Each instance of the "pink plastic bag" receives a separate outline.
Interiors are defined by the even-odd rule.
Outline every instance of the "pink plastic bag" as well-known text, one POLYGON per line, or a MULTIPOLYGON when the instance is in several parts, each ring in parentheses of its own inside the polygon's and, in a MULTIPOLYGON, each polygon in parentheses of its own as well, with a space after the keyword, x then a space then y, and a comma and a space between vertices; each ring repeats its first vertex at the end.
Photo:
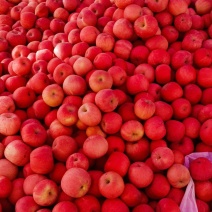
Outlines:
MULTIPOLYGON (((187 186, 185 193, 180 205, 181 212, 186 212, 190 211, 194 212, 198 212, 198 211, 195 198, 195 194, 194 183, 192 178, 187 186)), ((197 158, 201 157, 205 157, 212 161, 212 152, 199 152, 195 153, 192 153, 186 156, 185 159, 185 165, 188 169, 191 161, 197 158)))

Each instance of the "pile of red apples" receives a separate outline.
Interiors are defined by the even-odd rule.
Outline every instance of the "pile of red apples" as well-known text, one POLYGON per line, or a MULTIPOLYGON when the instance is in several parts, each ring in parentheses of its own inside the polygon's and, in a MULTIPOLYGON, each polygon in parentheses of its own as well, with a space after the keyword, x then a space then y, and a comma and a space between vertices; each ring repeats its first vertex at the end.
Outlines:
POLYGON ((191 153, 212 152, 212 0, 206 0, 21 0, 0 0, 0 212, 154 212, 183 212, 180 206, 190 180, 194 180, 194 193, 196 212, 210 212, 212 208, 212 159, 205 157, 200 157, 190 162, 190 167, 185 166, 185 157, 191 153))

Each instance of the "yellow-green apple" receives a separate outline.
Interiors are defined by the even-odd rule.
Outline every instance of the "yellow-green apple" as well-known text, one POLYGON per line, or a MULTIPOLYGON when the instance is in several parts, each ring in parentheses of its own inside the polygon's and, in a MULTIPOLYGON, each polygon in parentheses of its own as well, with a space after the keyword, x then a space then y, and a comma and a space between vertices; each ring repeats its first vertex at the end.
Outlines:
POLYGON ((76 212, 78 211, 77 207, 73 202, 66 200, 62 201, 60 201, 53 206, 52 212, 59 212, 63 210, 68 211, 76 212))
POLYGON ((30 166, 33 172, 37 173, 38 174, 46 174, 50 172, 53 168, 54 164, 54 160, 53 156, 52 149, 51 147, 47 145, 43 145, 43 146, 38 147, 32 150, 31 154, 30 155, 30 166))
POLYGON ((115 110, 117 108, 118 104, 118 99, 113 89, 103 89, 99 91, 98 91, 95 97, 95 103, 99 108, 102 112, 111 112, 115 110))
POLYGON ((134 142, 140 140, 144 135, 144 127, 142 123, 136 120, 130 120, 125 122, 124 122, 121 127, 120 131, 121 137, 125 140, 129 142, 134 142))
POLYGON ((103 137, 103 136, 96 134, 98 135, 94 135, 90 136, 84 141, 83 146, 83 151, 86 156, 93 159, 99 158, 103 156, 107 153, 108 149, 108 144, 106 138, 103 137))
POLYGON ((91 183, 91 178, 88 172, 88 171, 85 170, 81 168, 73 167, 75 168, 71 168, 66 171, 61 180, 61 187, 64 192, 69 196, 74 198, 78 198, 84 196, 88 191, 90 187, 91 183))
POLYGON ((160 199, 157 204, 156 207, 156 211, 173 211, 180 212, 180 208, 178 204, 172 199, 167 197, 160 199))
POLYGON ((45 143, 47 138, 47 134, 46 130, 42 124, 38 122, 33 122, 31 123, 27 123, 29 124, 22 125, 20 132, 20 133, 22 137, 23 142, 32 147, 37 147, 41 146, 45 143))
POLYGON ((182 13, 185 13, 186 12, 188 8, 188 4, 187 1, 179 0, 170 0, 167 7, 168 11, 174 16, 176 16, 182 13))
POLYGON ((17 178, 18 172, 18 167, 14 164, 5 158, 3 158, 1 159, 0 160, 1 176, 5 176, 9 178, 11 180, 15 180, 13 179, 17 178))
POLYGON ((108 52, 103 52, 101 53, 100 53, 97 55, 96 56, 94 59, 93 64, 96 69, 108 70, 112 65, 113 63, 113 59, 110 53, 108 52))
POLYGON ((108 145, 108 150, 107 154, 110 154, 115 151, 124 152, 125 148, 125 144, 123 139, 120 137, 116 135, 110 135, 105 139, 107 139, 108 145))
POLYGON ((122 125, 122 117, 116 112, 107 112, 109 113, 105 113, 102 115, 102 119, 100 123, 102 129, 105 133, 109 134, 113 134, 118 133, 122 125))
POLYGON ((0 110, 0 114, 5 113, 12 113, 14 112, 16 108, 14 100, 9 96, 0 96, 0 102, 1 106, 0 110))
POLYGON ((154 173, 154 175, 153 179, 151 183, 148 187, 145 188, 145 192, 148 197, 157 200, 161 199, 167 196, 170 190, 171 186, 166 176, 161 173, 154 173))
POLYGON ((51 84, 46 86, 44 89, 42 93, 42 97, 45 103, 50 106, 52 107, 56 107, 60 105, 62 102, 64 98, 64 92, 61 86, 55 83, 56 84, 51 84))
POLYGON ((99 199, 96 197, 95 196, 86 194, 85 196, 75 199, 74 202, 79 210, 83 212, 88 211, 100 211, 101 209, 101 205, 99 199))
POLYGON ((4 176, 0 176, 0 188, 1 186, 0 194, 0 198, 7 198, 11 192, 12 190, 12 182, 8 177, 4 176))
POLYGON ((27 163, 28 163, 30 158, 30 154, 32 150, 31 147, 26 144, 21 140, 14 140, 8 144, 5 148, 4 153, 5 158, 7 159, 14 164, 18 166, 23 166, 27 163))
POLYGON ((208 158, 204 157, 199 157, 191 161, 189 165, 189 169, 191 176, 193 180, 201 180, 199 181, 210 180, 212 177, 212 163, 208 158))
POLYGON ((134 30, 135 32, 140 38, 145 39, 155 35, 157 33, 159 25, 158 27, 158 23, 157 20, 154 16, 150 15, 140 15, 134 22, 134 30))
POLYGON ((134 107, 134 111, 136 115, 137 116, 142 120, 146 120, 153 116, 155 112, 156 107, 154 103, 154 102, 150 101, 152 100, 148 100, 146 99, 143 98, 139 99, 139 100, 135 102, 134 107))
POLYGON ((40 174, 31 174, 25 177, 27 178, 24 178, 23 187, 23 188, 25 195, 31 195, 33 194, 33 190, 37 183, 45 179, 46 179, 48 178, 44 175, 40 174))
POLYGON ((102 51, 107 52, 111 51, 111 49, 112 51, 115 43, 115 39, 112 35, 105 32, 101 32, 103 33, 98 34, 96 38, 96 43, 95 43, 97 47, 99 47, 102 51))
POLYGON ((167 171, 167 178, 171 186, 177 188, 182 188, 186 186, 187 186, 191 179, 190 173, 187 167, 182 164, 180 164, 174 163, 167 171))
POLYGON ((62 135, 57 137, 53 140, 52 147, 53 156, 59 161, 64 162, 65 162, 69 156, 70 155, 77 151, 78 146, 77 143, 74 138, 71 137, 66 135, 62 135))
POLYGON ((114 171, 110 171, 103 173, 99 180, 99 190, 102 195, 103 196, 108 199, 112 199, 116 198, 120 196, 124 190, 124 186, 125 186, 123 178, 116 172, 114 171))
POLYGON ((102 208, 101 210, 102 212, 106 212, 111 210, 115 210, 117 212, 128 212, 130 211, 128 206, 119 198, 116 198, 112 199, 105 199, 102 204, 102 208))
POLYGON ((109 156, 104 166, 104 171, 106 172, 110 171, 114 171, 118 173, 120 176, 124 177, 127 173, 130 165, 130 161, 128 157, 125 153, 121 152, 112 152, 109 156))
POLYGON ((16 202, 15 207, 15 211, 19 212, 24 211, 30 210, 34 211, 32 210, 36 211, 41 208, 41 206, 37 204, 34 200, 32 196, 28 195, 22 197, 16 202))
POLYGON ((95 126, 99 124, 101 120, 102 115, 101 114, 100 110, 99 109, 95 104, 90 102, 91 103, 87 102, 89 103, 85 103, 81 106, 80 107, 78 111, 78 115, 79 119, 80 120, 85 124, 89 126, 95 126))
POLYGON ((172 70, 170 66, 166 64, 162 64, 158 65, 155 69, 155 78, 156 82, 163 85, 171 81, 172 80, 172 76, 173 76, 172 70))
POLYGON ((63 103, 58 109, 57 114, 57 118, 63 125, 67 126, 71 126, 75 124, 77 122, 78 118, 78 107, 76 105, 69 103, 63 103))
POLYGON ((170 148, 166 147, 158 147, 154 149, 151 153, 151 158, 153 163, 156 168, 160 170, 164 170, 167 169, 173 165, 174 161, 174 156, 173 152, 170 148))
POLYGON ((134 33, 133 25, 128 19, 124 18, 119 18, 121 19, 116 20, 113 27, 113 33, 118 39, 129 40, 133 37, 134 33), (123 32, 122 28, 125 28, 125 31, 123 32))
POLYGON ((199 181, 194 181, 195 193, 196 197, 201 200, 209 203, 210 201, 211 203, 212 197, 211 199, 212 193, 212 182, 209 180, 205 180, 201 181, 197 180, 199 181))
POLYGON ((108 89, 112 88, 113 83, 113 79, 109 72, 102 70, 96 70, 92 72, 89 78, 89 87, 93 90, 91 91, 97 92, 103 89, 108 89))
POLYGON ((32 195, 34 200, 38 205, 43 206, 48 206, 53 205, 56 201, 58 196, 59 190, 58 186, 53 180, 47 179, 45 179, 38 182, 33 189, 33 193, 32 195))
POLYGON ((85 27, 86 26, 95 26, 97 22, 97 17, 93 11, 88 7, 86 7, 82 9, 79 13, 77 17, 77 26, 81 29, 85 27))
POLYGON ((0 114, 0 124, 1 122, 0 129, 0 133, 3 135, 7 136, 16 134, 20 129, 21 125, 21 120, 18 115, 14 114, 16 113, 9 112, 4 113, 0 114))
POLYGON ((74 167, 78 168, 82 168, 83 169, 88 170, 89 166, 89 161, 85 154, 84 154, 80 152, 73 152, 75 153, 70 154, 66 160, 66 168, 69 169, 74 167))
POLYGON ((129 167, 128 174, 129 181, 138 188, 144 188, 148 186, 152 183, 154 174, 153 173, 152 169, 146 164, 144 162, 140 162, 136 161, 136 162, 131 163, 129 167))
POLYGON ((12 181, 12 189, 8 198, 10 202, 14 205, 15 205, 18 200, 22 197, 26 195, 25 194, 23 188, 24 178, 20 177, 16 178, 16 179, 12 181))

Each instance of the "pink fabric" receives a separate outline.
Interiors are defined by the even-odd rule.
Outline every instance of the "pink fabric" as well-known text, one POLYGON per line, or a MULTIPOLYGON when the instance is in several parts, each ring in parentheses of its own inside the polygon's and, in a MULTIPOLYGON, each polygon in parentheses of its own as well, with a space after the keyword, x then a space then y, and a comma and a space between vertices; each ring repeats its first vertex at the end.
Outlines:
MULTIPOLYGON (((196 203, 195 196, 194 183, 192 178, 187 186, 184 196, 180 205, 181 212, 186 212, 190 211, 194 212, 198 212, 197 206, 196 203)), ((188 169, 191 161, 197 158, 201 157, 205 157, 212 161, 212 152, 199 152, 195 153, 192 153, 186 156, 185 159, 185 165, 188 169)))

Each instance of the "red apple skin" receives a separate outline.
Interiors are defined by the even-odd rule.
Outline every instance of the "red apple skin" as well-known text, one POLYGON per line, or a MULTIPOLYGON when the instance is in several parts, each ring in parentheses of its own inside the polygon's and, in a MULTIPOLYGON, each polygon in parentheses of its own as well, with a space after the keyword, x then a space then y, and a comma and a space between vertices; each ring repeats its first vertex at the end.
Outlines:
POLYGON ((69 201, 60 201, 56 204, 55 204, 52 210, 52 212, 58 212, 63 210, 67 211, 71 211, 76 212, 78 211, 77 207, 73 202, 69 201))
POLYGON ((100 201, 95 196, 86 194, 85 196, 75 199, 74 203, 75 203, 78 209, 83 212, 88 211, 100 211, 101 209, 100 201))
POLYGON ((46 174, 50 172, 53 168, 54 164, 53 157, 52 149, 50 146, 44 145, 39 147, 38 147, 33 150, 30 155, 30 164, 32 171, 38 174, 46 174))
POLYGON ((154 115, 157 116, 161 117, 163 121, 167 121, 171 119, 173 115, 173 109, 171 105, 163 101, 157 101, 153 104, 155 104, 155 111, 154 115))
POLYGON ((65 162, 67 160, 68 156, 72 154, 77 151, 78 147, 77 142, 71 137, 65 135, 61 135, 54 139, 53 143, 52 144, 52 149, 54 157, 58 160, 62 162, 65 162))
POLYGON ((45 175, 37 174, 29 174, 31 175, 27 176, 26 177, 24 180, 23 184, 23 188, 25 195, 31 195, 33 194, 33 190, 36 184, 41 181, 45 179, 47 179, 45 175))
POLYGON ((205 180, 201 181, 194 181, 195 191, 196 197, 201 200, 206 202, 210 202, 211 201, 212 185, 211 181, 210 180, 204 181, 205 180))
POLYGON ((185 193, 184 189, 182 188, 176 188, 172 187, 170 190, 169 195, 168 193, 167 197, 172 199, 173 200, 174 200, 179 206, 185 193))
POLYGON ((212 165, 211 161, 207 158, 203 157, 200 157, 195 159, 190 162, 189 169, 192 179, 197 180, 203 181, 210 180, 212 176, 212 165))
POLYGON ((87 170, 88 170, 90 163, 89 165, 89 160, 86 156, 86 155, 80 152, 75 152, 71 154, 70 154, 67 159, 66 162, 66 168, 69 169, 74 167, 81 168, 87 170))
POLYGON ((90 136, 84 141, 83 146, 83 151, 87 157, 95 159, 103 156, 107 153, 108 149, 108 145, 107 141, 103 136, 99 135, 94 135, 90 136))
POLYGON ((107 154, 111 154, 111 153, 116 151, 123 152, 124 152, 125 148, 125 144, 123 139, 120 137, 116 135, 109 135, 106 139, 108 143, 108 149, 107 154))
POLYGON ((66 171, 61 180, 61 187, 64 192, 69 196, 71 197, 78 198, 84 196, 88 191, 90 187, 91 183, 91 178, 88 172, 85 170, 81 168, 71 168, 66 171), (70 183, 71 182, 73 183, 70 183))
POLYGON ((182 164, 176 164, 178 163, 174 164, 168 169, 167 174, 167 178, 170 184, 175 188, 182 188, 186 186, 187 186, 190 181, 191 177, 190 173, 187 167, 182 164))
POLYGON ((2 198, 6 198, 8 197, 12 190, 12 183, 10 179, 8 177, 4 176, 0 176, 0 188, 1 186, 0 197, 2 198))
POLYGON ((108 199, 112 199, 116 198, 120 196, 124 190, 124 181, 123 179, 117 172, 113 171, 109 171, 102 174, 102 175, 99 180, 99 190, 102 196, 106 197, 108 199))
POLYGON ((15 111, 15 103, 11 97, 9 96, 0 96, 0 103, 2 106, 0 110, 0 114, 4 113, 11 112, 11 113, 15 111))
POLYGON ((1 158, 3 159, 0 159, 0 167, 2 170, 1 175, 6 177, 10 179, 11 180, 15 180, 13 179, 17 178, 18 172, 18 167, 11 162, 5 158, 1 158))
POLYGON ((121 200, 119 199, 121 198, 116 198, 112 199, 108 199, 104 200, 104 202, 102 204, 102 212, 106 212, 112 210, 116 211, 117 212, 128 212, 130 211, 127 205, 121 200))
POLYGON ((161 117, 157 116, 152 116, 152 117, 145 121, 144 126, 144 131, 147 137, 152 140, 157 140, 161 139, 166 135, 166 131, 167 131, 165 127, 165 124, 161 117))
POLYGON ((171 149, 167 147, 158 147, 154 149, 151 153, 151 158, 153 163, 155 167, 161 170, 163 170, 167 169, 173 165, 174 161, 174 155, 171 149))
POLYGON ((128 171, 128 177, 130 182, 138 188, 144 188, 148 186, 152 183, 154 174, 153 173, 153 172, 148 165, 147 165, 143 162, 133 162, 135 163, 131 163, 131 164, 128 171), (145 176, 143 175, 145 172, 145 176))
POLYGON ((198 85, 194 84, 191 83, 191 84, 186 85, 183 90, 184 94, 184 97, 188 100, 189 100, 192 105, 196 104, 201 100, 202 96, 202 91, 200 87, 198 85))
POLYGON ((180 208, 178 204, 173 200, 170 198, 169 198, 165 197, 167 198, 163 198, 157 203, 156 210, 157 211, 169 211, 169 210, 173 211, 180 212, 180 208))
POLYGON ((187 136, 191 138, 196 138, 198 137, 201 125, 199 121, 197 121, 199 120, 193 117, 188 117, 183 120, 183 124, 185 125, 185 136, 187 136))
POLYGON ((5 157, 6 158, 14 164, 18 166, 23 166, 27 163, 29 162, 30 154, 32 150, 32 149, 21 140, 15 140, 11 142, 5 147, 4 153, 5 157))
POLYGON ((152 183, 146 188, 145 187, 145 191, 148 197, 151 198, 158 200, 163 198, 166 197, 169 192, 171 187, 167 179, 164 175, 159 173, 155 173, 154 176, 152 183))
POLYGON ((30 209, 31 210, 35 210, 35 211, 41 208, 41 206, 37 204, 34 200, 32 196, 30 196, 26 195, 26 196, 21 197, 17 202, 15 206, 15 209, 17 212, 26 211, 30 209))
POLYGON ((33 190, 33 194, 32 195, 35 202, 39 205, 44 206, 48 206, 52 205, 56 202, 58 195, 59 191, 58 190, 58 186, 53 180, 47 179, 43 179, 45 180, 42 180, 36 184, 33 190))
POLYGON ((144 204, 147 203, 148 199, 146 195, 132 184, 130 183, 126 183, 125 186, 124 190, 120 197, 121 200, 129 207, 134 207, 140 204, 144 204))
POLYGON ((7 136, 16 134, 20 129, 21 125, 21 120, 15 113, 7 112, 8 113, 4 113, 0 114, 0 123, 1 121, 0 129, 0 133, 3 135, 7 136))
POLYGON ((201 200, 196 198, 196 202, 198 210, 199 211, 203 211, 210 212, 209 204, 208 204, 205 202, 201 200))
POLYGON ((200 137, 203 143, 208 144, 206 145, 211 145, 211 140, 209 139, 211 136, 211 129, 210 131, 212 124, 212 119, 209 119, 204 122, 203 123, 200 128, 200 137))

